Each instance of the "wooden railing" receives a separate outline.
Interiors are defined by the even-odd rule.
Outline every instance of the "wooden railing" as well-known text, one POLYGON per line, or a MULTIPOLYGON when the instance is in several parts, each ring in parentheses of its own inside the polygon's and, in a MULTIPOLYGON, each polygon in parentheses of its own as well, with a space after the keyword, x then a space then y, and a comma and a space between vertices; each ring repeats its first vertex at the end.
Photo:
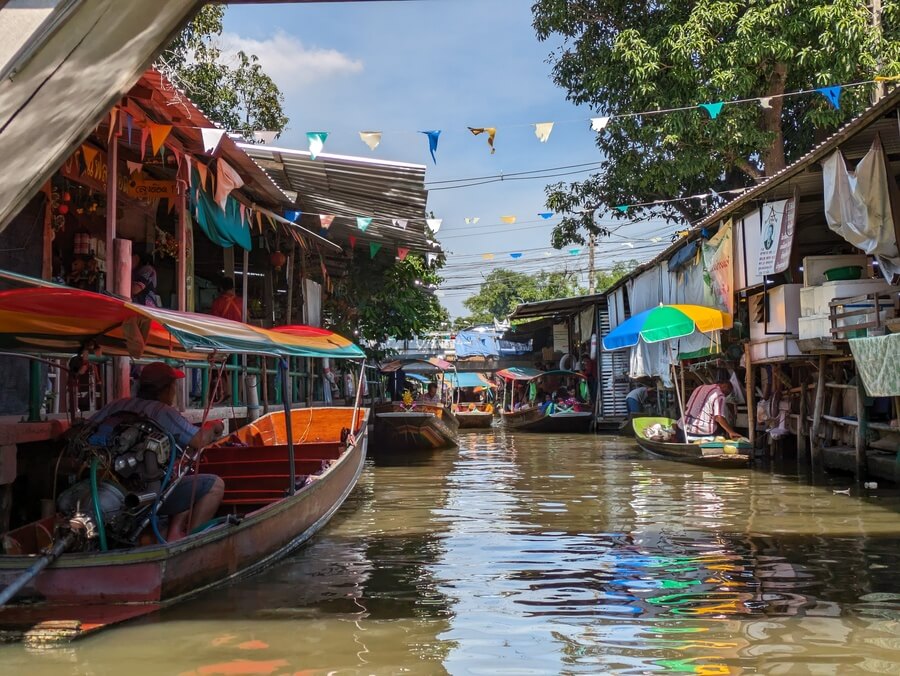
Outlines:
POLYGON ((864 331, 863 336, 879 332, 884 329, 885 319, 891 319, 897 315, 898 299, 897 292, 875 292, 863 295, 845 298, 838 298, 829 303, 830 309, 831 335, 836 340, 846 340, 850 337, 861 337, 856 331, 864 331))

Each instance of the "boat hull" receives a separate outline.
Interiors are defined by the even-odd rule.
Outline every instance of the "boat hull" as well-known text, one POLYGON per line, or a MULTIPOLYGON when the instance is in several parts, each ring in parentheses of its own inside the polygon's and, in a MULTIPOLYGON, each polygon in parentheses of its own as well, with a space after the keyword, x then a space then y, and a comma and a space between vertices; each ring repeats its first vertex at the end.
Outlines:
MULTIPOLYGON (((0 630, 11 631, 13 627, 21 627, 20 618, 39 618, 44 607, 46 617, 58 622, 69 606, 71 620, 79 622, 79 608, 88 605, 117 606, 121 604, 140 604, 152 610, 185 598, 230 580, 257 572, 298 548, 323 527, 352 491, 364 467, 368 440, 365 411, 360 411, 356 438, 329 466, 293 495, 284 497, 245 514, 239 524, 221 525, 173 543, 102 552, 64 554, 56 563, 42 572, 23 591, 21 595, 40 598, 37 604, 10 606, 0 611, 0 630), (17 608, 24 609, 17 620, 17 608)), ((0 556, 0 587, 9 584, 34 561, 34 556, 0 556)), ((309 411, 323 412, 329 409, 303 409, 293 411, 295 437, 303 433, 309 411)), ((297 443, 297 457, 302 459, 304 444, 297 443)), ((349 428, 352 410, 347 409, 346 421, 349 428)), ((325 446, 320 440, 310 445, 325 446)), ((226 501, 228 497, 228 481, 226 477, 226 501)))
POLYGON ((501 419, 504 426, 510 430, 539 433, 589 433, 593 414, 587 411, 583 412, 576 412, 556 413, 543 415, 538 408, 508 413, 504 412, 501 419))
POLYGON ((398 404, 385 404, 375 408, 375 438, 378 452, 431 451, 457 446, 459 423, 455 415, 446 408, 438 405, 416 405, 413 410, 408 410, 398 404))
POLYGON ((459 429, 486 429, 492 427, 494 416, 492 412, 480 411, 463 411, 454 413, 459 423, 459 429))
POLYGON ((744 444, 698 443, 684 443, 666 442, 648 439, 642 434, 644 428, 653 422, 675 423, 671 420, 660 418, 636 418, 632 421, 635 439, 639 447, 649 454, 655 457, 709 467, 722 468, 741 468, 746 467, 750 464, 749 445, 744 444))

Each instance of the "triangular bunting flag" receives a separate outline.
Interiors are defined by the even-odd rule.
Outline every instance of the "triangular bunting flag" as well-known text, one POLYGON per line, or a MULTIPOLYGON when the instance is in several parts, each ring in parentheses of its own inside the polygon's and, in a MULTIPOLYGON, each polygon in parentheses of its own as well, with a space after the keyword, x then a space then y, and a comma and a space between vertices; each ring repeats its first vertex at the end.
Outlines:
POLYGON ((297 222, 301 216, 302 212, 294 210, 290 211, 285 211, 284 215, 285 219, 293 223, 297 222))
POLYGON ((119 112, 119 109, 114 107, 110 112, 110 116, 108 136, 108 143, 110 143, 115 133, 116 129, 116 125, 119 112))
POLYGON ((314 161, 321 152, 323 150, 324 144, 328 136, 328 132, 307 132, 306 135, 308 141, 310 156, 314 161))
POLYGON ((496 134, 496 128, 492 127, 480 128, 467 127, 473 135, 487 134, 488 138, 488 145, 489 145, 491 154, 495 153, 494 143, 496 134))
POLYGON ((148 128, 150 133, 152 154, 157 155, 168 137, 172 129, 172 125, 160 124, 152 122, 148 122, 148 128))
POLYGON ((592 130, 596 132, 600 132, 604 130, 607 126, 610 120, 610 117, 598 117, 594 118, 591 118, 591 126, 592 130))
POLYGON ((398 247, 397 252, 397 256, 400 261, 404 261, 408 254, 411 249, 403 247, 398 247))
POLYGON ((426 223, 433 234, 437 234, 440 229, 442 223, 442 219, 426 219, 426 223))
POLYGON ((244 185, 244 181, 237 171, 221 158, 217 160, 216 173, 216 185, 214 193, 214 199, 223 211, 226 211, 227 199, 232 190, 238 189, 244 185))
POLYGON ((466 217, 465 219, 465 223, 468 224, 476 224, 480 221, 480 217, 466 217))
POLYGON ((134 175, 132 174, 138 173, 142 171, 143 164, 139 162, 126 161, 126 164, 129 175, 134 175))
POLYGON ((495 255, 491 253, 486 253, 482 255, 482 259, 488 261, 495 259, 495 255))
POLYGON ((128 144, 131 145, 132 143, 133 119, 132 115, 126 113, 126 125, 128 137, 128 144))
POLYGON ((569 249, 569 254, 575 256, 573 255, 577 255, 581 252, 581 248, 571 248, 573 249, 569 249))
POLYGON ((618 205, 614 208, 618 211, 622 213, 627 213, 629 206, 627 205, 618 205))
POLYGON ((397 228, 406 229, 408 223, 408 219, 392 219, 392 225, 397 228))
POLYGON ((349 241, 351 248, 351 249, 355 249, 356 241, 357 241, 355 236, 350 235, 349 237, 349 241))
POLYGON ((208 172, 208 166, 199 161, 195 163, 195 164, 200 180, 199 188, 205 191, 207 182, 208 172))
POLYGON ((537 123, 534 125, 535 129, 535 134, 540 142, 544 143, 548 140, 553 128, 554 124, 553 122, 546 122, 544 123, 537 123))
POLYGON ((508 224, 512 224, 516 222, 516 216, 512 215, 507 215, 509 216, 501 216, 501 221, 504 223, 508 224))
POLYGON ((634 244, 630 242, 626 242, 622 244, 622 246, 630 248, 634 248, 634 244))
POLYGON ((84 156, 86 170, 92 167, 100 151, 86 144, 82 146, 82 152, 84 156))
POLYGON ((425 254, 426 261, 426 265, 430 267, 437 259, 438 255, 435 253, 430 253, 430 252, 425 254))
POLYGON ((141 129, 141 148, 140 146, 141 154, 141 160, 145 159, 146 149, 146 144, 150 137, 150 132, 149 128, 145 127, 141 129))
POLYGON ((357 217, 356 220, 358 229, 365 232, 373 220, 372 217, 357 217))
POLYGON ((536 214, 540 217, 545 220, 549 219, 554 215, 553 212, 544 212, 536 214))
POLYGON ((841 86, 830 86, 828 87, 823 87, 816 90, 824 96, 832 105, 835 109, 840 110, 840 106, 841 86))
POLYGON ((374 259, 380 249, 382 248, 382 243, 372 242, 370 244, 370 259, 374 259))
POLYGON ((543 252, 543 256, 545 257, 549 257, 553 254, 552 253, 548 251, 544 251, 546 252, 543 252))
POLYGON ((336 216, 334 215, 329 215, 321 214, 320 219, 321 227, 327 230, 332 224, 336 216))
POLYGON ((274 142, 279 135, 280 132, 272 130, 259 130, 253 132, 253 140, 258 143, 265 144, 270 144, 274 142))
POLYGON ((657 237, 659 236, 651 238, 651 242, 657 243, 662 241, 664 239, 661 237, 657 237))
POLYGON ((260 233, 262 233, 263 229, 262 222, 262 212, 258 211, 255 212, 255 217, 257 225, 257 227, 260 233))
POLYGON ((242 225, 246 219, 246 206, 242 203, 240 203, 239 208, 240 217, 240 221, 242 225))
POLYGON ((705 103, 699 104, 699 107, 703 108, 708 114, 711 119, 716 119, 720 112, 725 102, 719 102, 709 103, 705 103))
POLYGON ((376 131, 369 131, 365 132, 359 132, 359 135, 362 141, 373 151, 377 148, 380 143, 382 136, 382 132, 376 131))
POLYGON ((436 164, 436 158, 435 154, 438 147, 438 141, 441 131, 442 130, 432 130, 428 131, 420 131, 428 137, 429 149, 432 158, 434 163, 436 164))
POLYGON ((212 154, 216 151, 222 137, 227 132, 223 129, 213 128, 200 128, 205 153, 212 154))
POLYGON ((509 253, 510 258, 514 259, 518 259, 522 257, 524 255, 520 252, 509 253))
POLYGON ((771 109, 771 101, 773 97, 760 97, 758 100, 761 108, 766 109, 771 109))

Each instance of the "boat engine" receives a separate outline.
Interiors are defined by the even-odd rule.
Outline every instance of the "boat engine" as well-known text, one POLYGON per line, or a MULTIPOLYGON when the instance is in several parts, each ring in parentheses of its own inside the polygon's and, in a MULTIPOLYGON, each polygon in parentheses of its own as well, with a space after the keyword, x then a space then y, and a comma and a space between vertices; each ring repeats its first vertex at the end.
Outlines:
POLYGON ((136 526, 155 502, 161 490, 166 466, 175 451, 169 437, 152 420, 130 413, 114 415, 97 424, 89 424, 70 441, 67 451, 96 473, 96 499, 90 478, 83 479, 62 492, 57 501, 58 510, 64 515, 70 529, 78 533, 75 548, 84 551, 98 548, 101 527, 110 541, 121 546, 133 546, 136 526), (102 519, 102 525, 97 518, 98 510, 102 519))

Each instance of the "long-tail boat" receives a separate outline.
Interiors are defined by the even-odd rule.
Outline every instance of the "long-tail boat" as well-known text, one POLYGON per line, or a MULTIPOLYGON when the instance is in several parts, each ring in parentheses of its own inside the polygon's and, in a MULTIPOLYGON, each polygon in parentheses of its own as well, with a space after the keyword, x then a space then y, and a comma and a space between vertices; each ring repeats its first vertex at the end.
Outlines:
POLYGON ((565 370, 543 371, 522 367, 512 367, 497 372, 496 375, 507 382, 501 419, 503 425, 511 430, 544 433, 584 433, 589 431, 594 415, 586 379, 583 374, 565 370), (539 385, 549 379, 578 381, 581 386, 579 394, 580 400, 565 404, 552 400, 553 392, 546 392, 547 401, 539 401, 541 390, 539 385))
POLYGON ((682 443, 648 438, 647 433, 650 427, 658 424, 661 428, 673 429, 676 421, 665 417, 639 417, 632 420, 635 438, 639 447, 650 455, 661 458, 703 466, 722 468, 739 468, 749 466, 751 446, 746 440, 709 440, 705 441, 699 440, 689 443, 682 443))
POLYGON ((381 366, 382 374, 402 374, 405 367, 424 369, 439 374, 439 401, 415 401, 411 398, 383 403, 375 406, 375 449, 379 452, 397 452, 435 450, 457 446, 459 422, 449 406, 443 400, 443 375, 453 368, 452 364, 437 358, 426 360, 412 359, 396 360, 381 366))
POLYGON ((473 372, 462 372, 460 373, 447 373, 447 379, 452 389, 454 402, 452 406, 452 410, 459 424, 459 429, 486 429, 492 426, 495 416, 495 410, 493 393, 496 386, 482 374, 473 372), (470 393, 487 393, 485 400, 465 402, 461 400, 463 391, 470 393))
MULTIPOLYGON (((355 407, 289 409, 262 416, 192 458, 196 470, 217 475, 224 480, 225 494, 217 518, 207 528, 170 543, 138 527, 133 545, 103 550, 95 544, 74 547, 70 516, 55 515, 17 528, 4 535, 0 567, 0 639, 40 642, 74 639, 114 623, 141 616, 235 578, 254 573, 303 544, 326 524, 354 487, 364 467, 367 443, 367 411, 360 408, 359 387, 355 407)), ((90 342, 112 356, 142 355, 180 359, 201 355, 242 353, 279 357, 298 356, 361 359, 365 356, 357 346, 331 332, 301 326, 268 331, 215 317, 137 306, 120 298, 60 287, 0 291, 0 349, 5 353, 58 356, 74 354, 90 342)), ((81 532, 78 543, 90 543, 81 532)), ((183 473, 185 464, 172 461, 183 473)), ((163 490, 153 503, 163 500, 163 490)), ((287 395, 287 377, 282 380, 287 395)))

